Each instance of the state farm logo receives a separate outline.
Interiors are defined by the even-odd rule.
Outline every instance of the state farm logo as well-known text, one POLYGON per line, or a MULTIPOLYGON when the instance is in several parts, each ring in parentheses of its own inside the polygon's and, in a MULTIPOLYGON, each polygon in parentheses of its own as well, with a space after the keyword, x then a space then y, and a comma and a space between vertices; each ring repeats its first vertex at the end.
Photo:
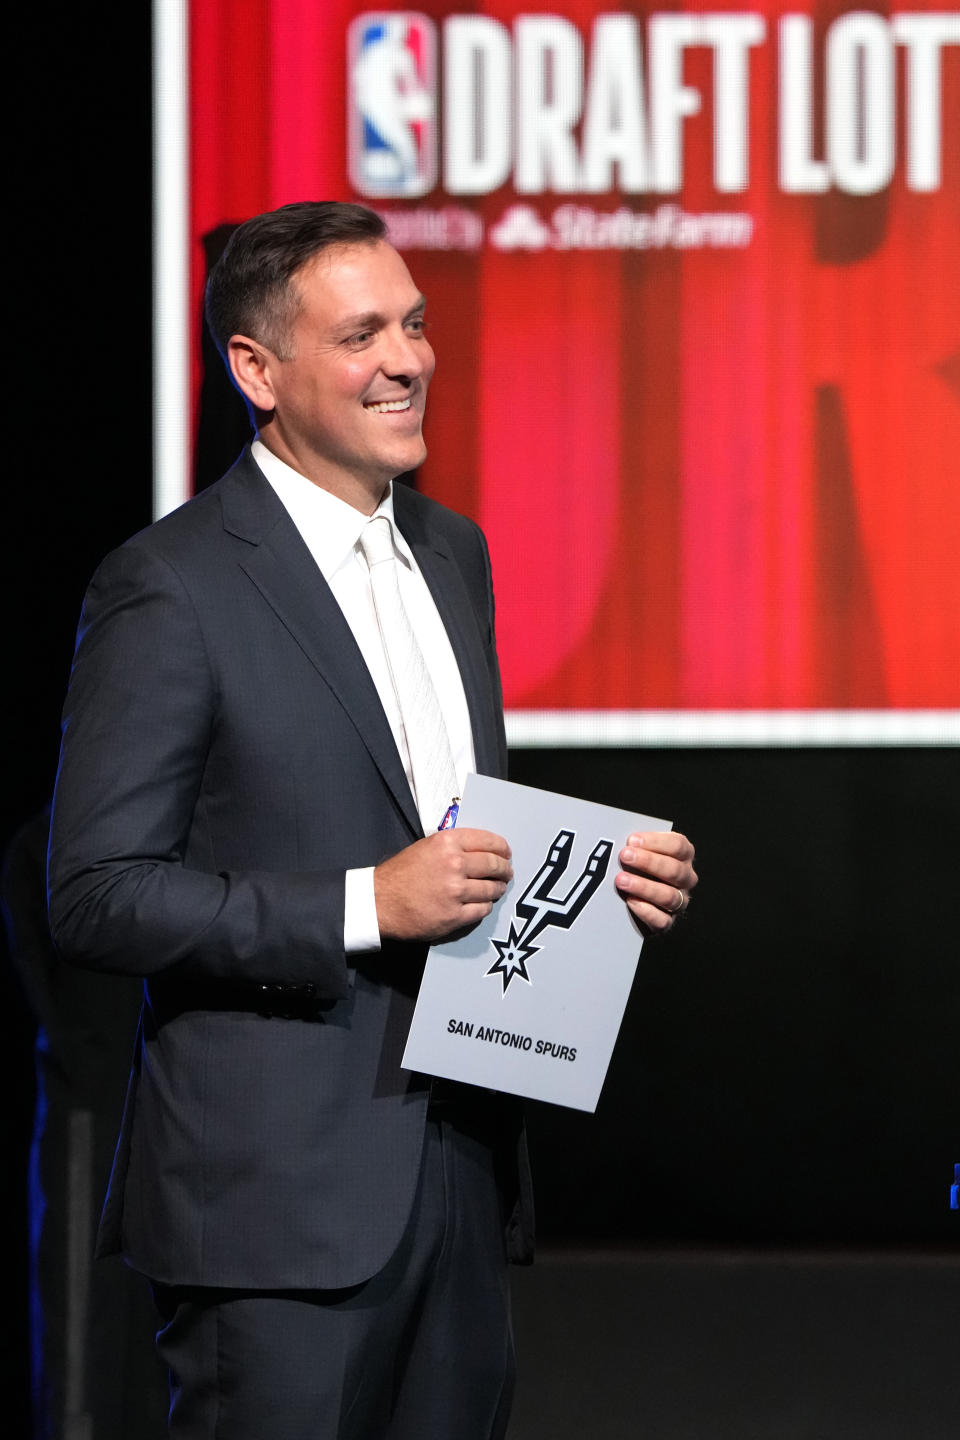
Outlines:
POLYGON ((544 249, 550 244, 551 230, 542 222, 534 209, 526 205, 515 205, 508 208, 505 214, 490 231, 490 239, 495 248, 506 251, 519 249, 537 251, 544 249))
POLYGON ((492 939, 491 943, 498 957, 487 972, 487 976, 500 975, 504 996, 512 980, 518 977, 531 984, 527 963, 542 947, 532 942, 548 927, 570 929, 600 887, 607 873, 613 848, 612 840, 601 839, 595 845, 582 870, 565 895, 557 895, 555 891, 568 867, 576 833, 570 830, 561 830, 550 845, 545 859, 516 902, 513 916, 506 939, 492 939))

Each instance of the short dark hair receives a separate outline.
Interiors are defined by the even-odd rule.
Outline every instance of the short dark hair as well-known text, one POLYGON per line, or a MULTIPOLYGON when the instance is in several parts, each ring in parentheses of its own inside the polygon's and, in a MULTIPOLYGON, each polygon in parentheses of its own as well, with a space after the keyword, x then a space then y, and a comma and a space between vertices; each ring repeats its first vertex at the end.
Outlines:
POLYGON ((362 205, 340 202, 297 202, 258 215, 237 227, 208 278, 205 300, 206 321, 219 351, 226 361, 228 342, 233 334, 248 334, 284 359, 291 326, 299 310, 300 298, 290 281, 316 254, 335 245, 377 242, 385 238, 388 229, 379 215, 362 205))

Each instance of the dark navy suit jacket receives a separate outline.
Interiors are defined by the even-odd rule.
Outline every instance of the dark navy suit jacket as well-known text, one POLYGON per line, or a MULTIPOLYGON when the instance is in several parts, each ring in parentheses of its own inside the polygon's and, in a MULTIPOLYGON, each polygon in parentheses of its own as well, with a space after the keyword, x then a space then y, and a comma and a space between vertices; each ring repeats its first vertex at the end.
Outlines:
MULTIPOLYGON (((50 851, 50 907, 54 938, 65 958, 96 969, 146 976, 146 1003, 115 1168, 101 1228, 101 1249, 121 1249, 134 1266, 164 1283, 256 1288, 328 1288, 357 1284, 381 1268, 397 1245, 413 1204, 428 1100, 427 1080, 402 1070, 400 1061, 424 956, 423 947, 391 945, 353 965, 343 949, 344 871, 376 864, 423 834, 387 719, 351 631, 291 519, 248 452, 220 482, 106 557, 86 597, 66 707, 50 851), (264 1014, 242 998, 263 984, 319 999, 310 1013, 264 1014)), ((503 776, 506 758, 488 555, 481 531, 470 521, 398 485, 394 511, 445 622, 464 682, 479 772, 503 776)), ((505 1158, 508 1250, 526 1259, 529 1210, 519 1111, 508 1097, 492 1099, 505 1158)))

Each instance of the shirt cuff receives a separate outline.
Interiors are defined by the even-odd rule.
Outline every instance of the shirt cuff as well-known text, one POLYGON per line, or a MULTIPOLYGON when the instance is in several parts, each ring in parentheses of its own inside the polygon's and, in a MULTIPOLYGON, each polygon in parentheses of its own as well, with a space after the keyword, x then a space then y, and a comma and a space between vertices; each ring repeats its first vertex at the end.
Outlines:
POLYGON ((377 918, 374 885, 374 867, 358 869, 348 869, 345 874, 344 947, 347 956, 365 951, 380 951, 381 941, 377 918))

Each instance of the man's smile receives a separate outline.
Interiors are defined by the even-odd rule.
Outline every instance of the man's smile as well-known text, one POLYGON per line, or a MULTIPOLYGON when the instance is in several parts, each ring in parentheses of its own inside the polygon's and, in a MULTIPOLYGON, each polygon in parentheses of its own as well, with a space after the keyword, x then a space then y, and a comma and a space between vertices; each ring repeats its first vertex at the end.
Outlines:
POLYGON ((388 413, 408 410, 412 403, 409 396, 398 400, 374 402, 365 402, 364 408, 374 413, 388 413))

